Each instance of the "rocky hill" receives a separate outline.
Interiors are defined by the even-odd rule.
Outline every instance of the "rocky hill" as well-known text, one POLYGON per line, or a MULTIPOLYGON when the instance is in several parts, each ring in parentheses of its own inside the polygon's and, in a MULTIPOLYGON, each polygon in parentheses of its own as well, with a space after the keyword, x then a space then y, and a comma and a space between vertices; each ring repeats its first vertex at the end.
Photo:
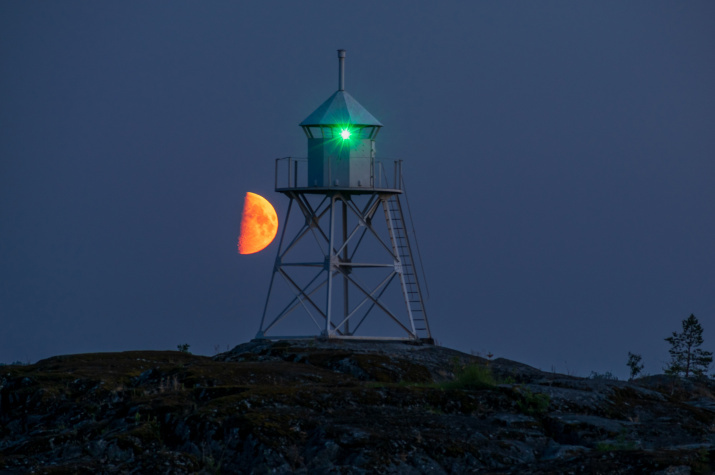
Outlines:
POLYGON ((710 473, 714 465, 715 417, 714 385, 708 381, 694 382, 656 376, 632 382, 580 378, 545 372, 505 359, 490 361, 445 348, 412 342, 312 341, 249 342, 212 358, 177 352, 142 351, 58 356, 28 366, 0 366, 0 472, 5 473, 373 473, 710 473))

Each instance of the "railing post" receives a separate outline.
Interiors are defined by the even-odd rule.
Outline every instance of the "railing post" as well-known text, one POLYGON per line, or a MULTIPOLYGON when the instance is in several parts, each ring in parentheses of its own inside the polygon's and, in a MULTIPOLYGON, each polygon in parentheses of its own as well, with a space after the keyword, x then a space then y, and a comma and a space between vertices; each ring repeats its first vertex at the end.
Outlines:
POLYGON ((289 187, 290 188, 292 180, 291 174, 292 172, 292 157, 288 157, 288 177, 287 187, 289 187))
POLYGON ((274 188, 277 189, 278 189, 278 161, 281 159, 276 159, 275 162, 274 181, 274 188))
POLYGON ((297 185, 298 179, 298 168, 299 162, 300 161, 296 160, 292 163, 294 163, 294 172, 293 176, 294 182, 294 188, 296 188, 299 186, 297 185))

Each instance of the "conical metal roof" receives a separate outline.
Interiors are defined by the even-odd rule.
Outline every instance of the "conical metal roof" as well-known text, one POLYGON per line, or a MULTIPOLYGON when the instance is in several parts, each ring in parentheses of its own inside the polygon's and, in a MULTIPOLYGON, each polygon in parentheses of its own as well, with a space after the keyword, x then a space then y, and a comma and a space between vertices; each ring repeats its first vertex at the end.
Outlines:
POLYGON ((384 126, 356 100, 348 93, 343 90, 338 90, 299 125, 302 126, 348 125, 384 126))

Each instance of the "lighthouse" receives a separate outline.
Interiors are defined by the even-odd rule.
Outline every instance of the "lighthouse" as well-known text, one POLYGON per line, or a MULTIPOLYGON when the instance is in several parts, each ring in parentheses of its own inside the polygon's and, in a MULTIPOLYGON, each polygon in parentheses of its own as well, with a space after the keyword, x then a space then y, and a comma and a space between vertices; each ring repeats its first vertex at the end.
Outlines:
POLYGON ((275 160, 275 189, 289 200, 259 329, 256 339, 320 338, 333 339, 394 339, 433 342, 428 322, 420 276, 421 266, 414 245, 415 237, 409 214, 402 206, 406 200, 401 160, 381 160, 376 157, 376 138, 384 125, 345 90, 345 50, 338 50, 338 90, 299 124, 307 138, 307 158, 286 157, 275 160))

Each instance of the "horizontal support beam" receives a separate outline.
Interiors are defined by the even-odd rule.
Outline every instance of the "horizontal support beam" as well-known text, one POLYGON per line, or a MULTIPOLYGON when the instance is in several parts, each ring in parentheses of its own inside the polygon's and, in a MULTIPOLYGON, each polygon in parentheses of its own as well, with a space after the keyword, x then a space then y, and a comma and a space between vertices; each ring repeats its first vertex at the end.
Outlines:
POLYGON ((323 262, 307 262, 299 263, 301 262, 293 263, 288 263, 282 262, 280 265, 284 267, 292 266, 301 267, 324 267, 325 263, 323 262))
POLYGON ((390 268, 394 268, 395 266, 394 264, 368 263, 341 262, 340 262, 335 265, 343 267, 371 267, 390 268))

